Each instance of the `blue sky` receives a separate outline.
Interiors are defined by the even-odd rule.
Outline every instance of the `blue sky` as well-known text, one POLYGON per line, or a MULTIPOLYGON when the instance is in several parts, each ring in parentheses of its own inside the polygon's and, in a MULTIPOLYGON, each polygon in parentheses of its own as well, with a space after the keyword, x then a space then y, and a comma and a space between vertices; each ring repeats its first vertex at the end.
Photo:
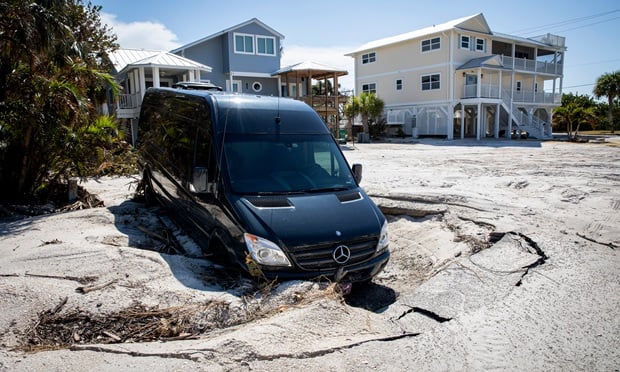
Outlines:
POLYGON ((344 88, 353 88, 353 59, 343 55, 367 42, 407 32, 482 12, 493 31, 520 36, 534 36, 549 32, 566 37, 567 49, 564 76, 563 93, 591 94, 596 79, 604 73, 620 70, 620 0, 565 1, 561 0, 530 0, 508 1, 487 0, 469 1, 414 1, 410 0, 382 1, 332 1, 316 0, 308 1, 184 0, 172 1, 150 0, 93 0, 93 4, 102 6, 103 20, 113 28, 122 47, 169 50, 246 21, 255 17, 285 36, 282 67, 309 59, 349 70, 350 76, 340 81, 344 88))

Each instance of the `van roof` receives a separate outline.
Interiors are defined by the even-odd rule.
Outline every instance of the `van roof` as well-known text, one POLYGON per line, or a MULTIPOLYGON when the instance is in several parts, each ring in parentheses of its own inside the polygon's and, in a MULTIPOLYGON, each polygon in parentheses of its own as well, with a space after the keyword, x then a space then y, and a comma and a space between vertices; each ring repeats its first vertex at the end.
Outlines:
POLYGON ((244 133, 267 134, 271 133, 290 134, 328 134, 329 130, 324 122, 312 108, 303 102, 290 98, 232 93, 207 90, 189 90, 166 88, 150 88, 149 91, 161 91, 183 95, 204 97, 207 101, 211 102, 214 109, 214 113, 219 119, 215 121, 214 131, 219 132, 225 131, 229 133, 244 133))

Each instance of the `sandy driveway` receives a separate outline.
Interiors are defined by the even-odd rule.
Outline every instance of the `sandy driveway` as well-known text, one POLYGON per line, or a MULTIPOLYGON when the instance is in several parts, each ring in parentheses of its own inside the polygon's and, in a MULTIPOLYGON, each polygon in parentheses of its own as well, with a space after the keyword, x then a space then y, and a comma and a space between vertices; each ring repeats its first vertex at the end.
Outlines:
POLYGON ((612 143, 578 144, 533 141, 458 141, 426 140, 415 143, 375 143, 344 146, 347 160, 364 164, 363 187, 389 216, 392 259, 370 287, 358 288, 344 301, 332 287, 305 282, 289 282, 257 291, 253 283, 201 258, 195 245, 158 210, 130 200, 135 184, 132 179, 108 179, 88 182, 83 186, 103 199, 106 207, 0 223, 0 370, 293 370, 477 370, 486 369, 539 370, 618 370, 620 359, 620 147, 612 143), (157 331, 157 342, 129 342, 157 331), (144 312, 151 316, 134 328, 137 317, 144 312), (30 353, 22 350, 57 349, 30 353))

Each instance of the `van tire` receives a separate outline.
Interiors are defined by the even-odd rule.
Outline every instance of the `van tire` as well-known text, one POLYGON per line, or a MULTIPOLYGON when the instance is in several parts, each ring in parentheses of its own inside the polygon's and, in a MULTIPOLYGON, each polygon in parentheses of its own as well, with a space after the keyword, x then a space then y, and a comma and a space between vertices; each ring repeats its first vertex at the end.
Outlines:
POLYGON ((209 245, 207 250, 202 252, 212 261, 221 264, 230 264, 232 261, 228 252, 223 242, 218 238, 214 238, 210 240, 209 245))

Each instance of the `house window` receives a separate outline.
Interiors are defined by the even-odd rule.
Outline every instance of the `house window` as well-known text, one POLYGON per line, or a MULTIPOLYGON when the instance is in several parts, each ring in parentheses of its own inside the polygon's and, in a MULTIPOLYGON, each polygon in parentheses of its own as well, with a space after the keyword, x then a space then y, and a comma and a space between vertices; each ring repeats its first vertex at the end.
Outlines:
POLYGON ((254 54, 254 36, 246 34, 239 34, 235 33, 234 36, 234 47, 235 53, 246 54, 254 54))
POLYGON ((232 83, 229 79, 228 81, 227 79, 226 84, 227 91, 231 92, 240 93, 242 90, 242 84, 241 80, 233 80, 232 83))
POLYGON ((421 87, 422 91, 432 90, 436 90, 440 89, 440 74, 430 74, 428 75, 422 75, 421 78, 421 87))
POLYGON ((519 92, 521 91, 522 86, 522 82, 520 81, 516 81, 516 91, 519 92))
POLYGON ((466 35, 460 35, 460 48, 469 50, 470 48, 470 37, 466 35))
POLYGON ((258 92, 262 91, 262 84, 260 82, 256 81, 257 82, 253 82, 252 87, 253 91, 258 93, 258 92))
POLYGON ((261 36, 256 36, 256 54, 261 55, 275 56, 275 38, 271 37, 261 36))
POLYGON ((396 82, 396 90, 400 91, 401 89, 402 91, 403 85, 403 80, 401 79, 397 79, 396 82))
POLYGON ((297 84, 293 83, 289 84, 289 97, 295 97, 297 96, 298 88, 297 84))
POLYGON ((435 38, 424 40, 422 41, 421 46, 422 52, 426 52, 440 49, 440 36, 435 38))
POLYGON ((363 54, 362 57, 362 64, 374 63, 376 60, 376 53, 374 52, 370 52, 372 53, 363 54))
POLYGON ((486 41, 487 40, 483 39, 476 38, 476 51, 485 52, 486 52, 486 41))
POLYGON ((376 83, 369 83, 365 84, 362 84, 362 92, 365 93, 376 93, 376 83))

